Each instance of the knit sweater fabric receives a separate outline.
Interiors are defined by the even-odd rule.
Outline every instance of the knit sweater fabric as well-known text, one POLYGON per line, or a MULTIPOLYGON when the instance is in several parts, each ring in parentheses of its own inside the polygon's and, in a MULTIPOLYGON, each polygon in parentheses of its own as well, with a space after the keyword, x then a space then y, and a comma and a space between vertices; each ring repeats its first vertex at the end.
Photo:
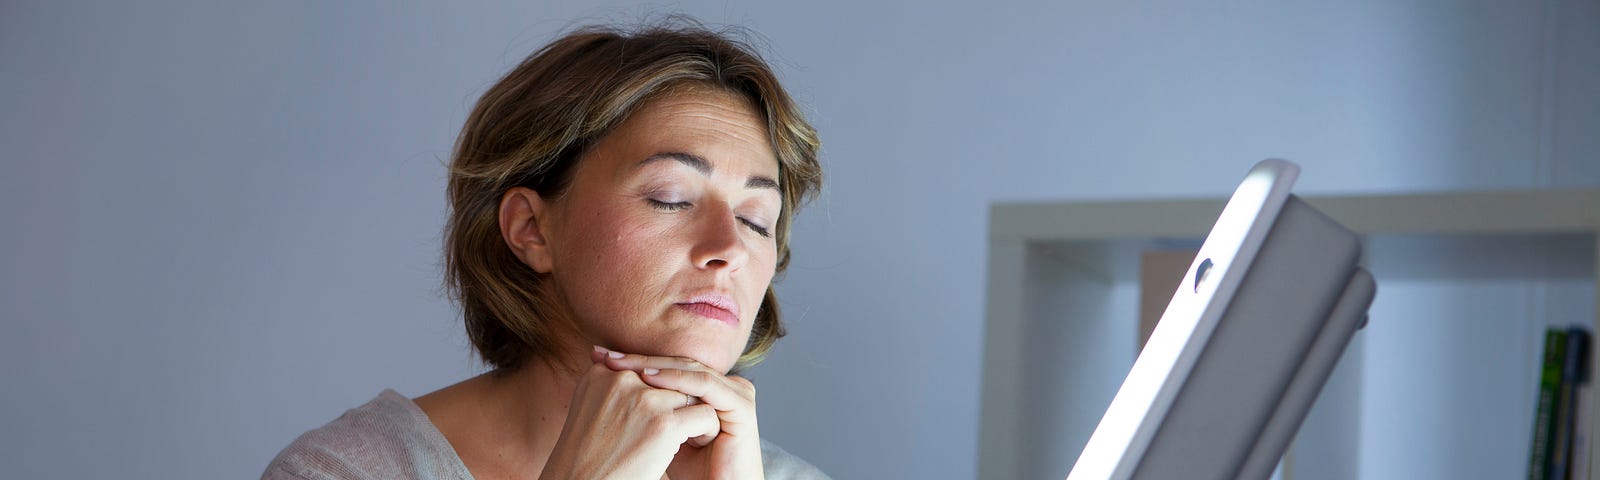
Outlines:
MULTIPOLYGON (((434 480, 468 480, 473 478, 444 436, 413 401, 387 388, 370 402, 350 410, 326 425, 303 434, 276 456, 262 475, 262 480, 403 479, 434 480)), ((815 467, 763 439, 761 443, 764 471, 767 479, 826 480, 830 478, 815 467)))

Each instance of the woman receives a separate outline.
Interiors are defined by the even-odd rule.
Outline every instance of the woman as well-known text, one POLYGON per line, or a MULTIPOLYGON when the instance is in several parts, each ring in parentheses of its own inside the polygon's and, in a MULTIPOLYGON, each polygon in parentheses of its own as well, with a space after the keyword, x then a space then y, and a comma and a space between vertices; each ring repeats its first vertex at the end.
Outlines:
POLYGON ((447 285, 462 308, 470 342, 492 371, 409 401, 391 390, 296 440, 270 464, 263 478, 826 478, 813 467, 758 438, 754 385, 731 372, 760 361, 783 332, 771 281, 787 265, 789 227, 797 207, 820 187, 818 140, 768 66, 746 46, 698 27, 656 28, 635 32, 591 28, 572 33, 537 51, 487 91, 471 113, 456 144, 448 190, 452 211, 445 238, 447 285))

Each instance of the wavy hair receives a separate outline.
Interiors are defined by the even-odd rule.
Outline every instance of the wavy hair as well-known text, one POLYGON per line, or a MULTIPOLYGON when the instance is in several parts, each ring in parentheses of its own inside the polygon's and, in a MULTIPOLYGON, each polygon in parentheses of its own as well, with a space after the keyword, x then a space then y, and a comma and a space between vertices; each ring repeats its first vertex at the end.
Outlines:
MULTIPOLYGON (((521 263, 504 242, 498 221, 500 199, 509 188, 528 187, 546 198, 558 198, 570 184, 573 168, 586 151, 633 111, 654 98, 684 87, 713 87, 748 98, 762 116, 779 166, 781 212, 774 232, 777 248, 776 274, 784 272, 790 259, 789 235, 794 213, 820 189, 822 174, 818 160, 819 138, 770 68, 745 40, 742 30, 711 31, 696 23, 680 21, 677 25, 656 25, 629 30, 603 26, 585 27, 565 35, 532 54, 487 90, 469 114, 455 145, 449 168, 448 193, 450 212, 444 234, 445 288, 462 310, 467 336, 482 361, 498 369, 514 369, 568 346, 557 335, 570 321, 548 277, 521 263)), ((774 291, 769 284, 757 314, 750 337, 734 369, 742 369, 760 362, 785 332, 774 291)))

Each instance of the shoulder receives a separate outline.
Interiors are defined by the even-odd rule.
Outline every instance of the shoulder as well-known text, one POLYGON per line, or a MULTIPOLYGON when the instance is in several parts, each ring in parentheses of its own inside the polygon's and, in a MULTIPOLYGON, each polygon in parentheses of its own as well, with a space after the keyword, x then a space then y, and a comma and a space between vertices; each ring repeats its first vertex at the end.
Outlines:
POLYGON ((830 477, 814 466, 802 459, 784 450, 775 444, 762 439, 761 446, 764 472, 767 479, 772 480, 794 479, 799 480, 831 480, 830 477))
POLYGON ((470 478, 464 466, 448 443, 415 404, 392 390, 386 390, 366 404, 349 410, 330 423, 301 435, 274 458, 262 475, 262 479, 305 480, 387 478, 413 478, 436 479, 470 478))

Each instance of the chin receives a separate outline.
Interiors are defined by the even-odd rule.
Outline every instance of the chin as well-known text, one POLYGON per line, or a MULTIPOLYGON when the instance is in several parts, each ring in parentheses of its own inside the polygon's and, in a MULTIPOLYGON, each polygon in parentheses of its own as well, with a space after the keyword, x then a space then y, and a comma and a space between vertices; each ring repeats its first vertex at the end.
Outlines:
POLYGON ((673 353, 667 355, 690 358, 714 370, 725 374, 730 371, 737 361, 738 353, 729 354, 718 350, 725 350, 720 347, 714 348, 693 348, 680 350, 681 353, 673 353))
POLYGON ((670 310, 651 321, 633 324, 615 325, 596 334, 603 346, 627 353, 663 357, 680 357, 692 359, 717 371, 725 374, 735 366, 748 340, 749 332, 709 322, 702 318, 683 314, 675 310, 670 310))
POLYGON ((731 348, 727 346, 683 339, 662 339, 658 336, 656 341, 638 342, 617 342, 620 351, 645 355, 668 357, 680 357, 692 359, 717 371, 725 374, 734 367, 743 348, 731 348))

